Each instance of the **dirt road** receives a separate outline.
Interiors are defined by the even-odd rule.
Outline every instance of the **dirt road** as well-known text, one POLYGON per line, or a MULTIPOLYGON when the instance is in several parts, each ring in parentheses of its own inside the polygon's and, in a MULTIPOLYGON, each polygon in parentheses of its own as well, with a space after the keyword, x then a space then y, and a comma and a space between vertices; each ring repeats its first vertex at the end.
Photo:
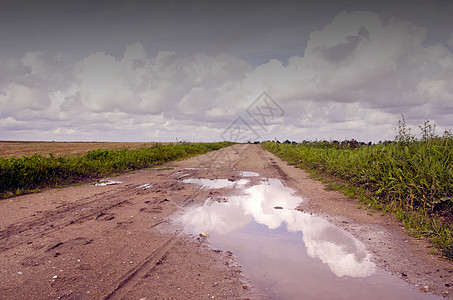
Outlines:
POLYGON ((413 285, 445 297, 452 297, 452 264, 430 254, 429 245, 424 241, 409 237, 393 218, 357 208, 358 202, 334 191, 326 191, 322 183, 312 181, 305 172, 283 162, 257 145, 236 145, 197 157, 170 164, 170 168, 145 170, 112 178, 117 184, 84 185, 52 190, 0 201, 0 299, 247 299, 266 298, 265 291, 257 289, 243 274, 233 255, 228 251, 214 249, 208 246, 206 237, 184 235, 180 227, 170 222, 171 216, 185 208, 203 204, 208 197, 221 198, 232 191, 227 189, 211 191, 182 182, 181 178, 224 178, 234 181, 240 177, 239 171, 251 171, 270 178, 277 178, 307 200, 297 209, 320 215, 351 233, 362 242, 373 255, 373 261, 379 266, 413 285))

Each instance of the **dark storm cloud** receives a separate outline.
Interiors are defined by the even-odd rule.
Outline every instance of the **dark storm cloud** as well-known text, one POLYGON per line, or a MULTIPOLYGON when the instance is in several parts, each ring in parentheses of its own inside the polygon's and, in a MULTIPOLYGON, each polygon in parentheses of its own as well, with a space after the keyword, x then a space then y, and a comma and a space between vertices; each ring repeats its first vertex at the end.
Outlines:
POLYGON ((445 41, 452 28, 448 12, 453 7, 446 1, 424 1, 416 0, 408 2, 330 1, 325 0, 317 1, 106 1, 40 1, 8 0, 2 2, 0 17, 0 53, 14 55, 18 58, 26 51, 64 52, 67 58, 79 59, 97 51, 104 51, 118 58, 127 46, 140 41, 150 53, 166 50, 211 54, 226 52, 247 59, 255 65, 263 63, 272 58, 285 59, 291 56, 302 54, 310 32, 321 29, 340 11, 369 10, 376 12, 386 21, 395 16, 403 20, 416 21, 421 26, 435 26, 436 30, 430 31, 427 40, 438 41, 445 41))
POLYGON ((318 1, 307 6, 303 1, 124 1, 30 1, 16 0, 4 2, 0 20, 0 32, 3 42, 0 46, 0 51, 12 54, 17 51, 62 51, 76 56, 81 54, 87 55, 95 51, 107 51, 117 57, 126 46, 140 40, 150 52, 170 49, 194 52, 202 51, 208 54, 227 52, 237 55, 252 55, 257 51, 261 57, 281 52, 285 58, 303 51, 304 42, 313 28, 318 28, 324 24, 338 12, 340 6, 332 7, 325 1, 318 1), (320 14, 314 14, 319 8, 320 14))
POLYGON ((28 66, 26 66, 20 61, 12 59, 2 59, 4 60, 0 60, 0 82, 4 82, 12 78, 16 78, 29 73, 31 72, 31 68, 28 66))
POLYGON ((314 50, 320 51, 323 57, 327 60, 334 63, 339 63, 345 59, 355 51, 359 43, 363 39, 369 39, 369 33, 363 26, 360 27, 357 35, 350 35, 346 37, 346 42, 340 43, 334 46, 328 47, 320 47, 314 50))

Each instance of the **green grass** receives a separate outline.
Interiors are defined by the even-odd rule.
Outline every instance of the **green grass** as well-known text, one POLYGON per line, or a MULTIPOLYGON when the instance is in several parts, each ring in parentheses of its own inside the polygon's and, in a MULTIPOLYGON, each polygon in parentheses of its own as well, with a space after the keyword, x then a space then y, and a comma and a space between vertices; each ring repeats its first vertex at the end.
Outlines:
POLYGON ((0 197, 5 198, 26 193, 37 192, 42 188, 56 187, 100 178, 109 175, 151 167, 171 161, 190 157, 232 145, 230 142, 219 142, 217 143, 187 143, 175 145, 163 145, 156 144, 152 147, 134 150, 125 149, 116 151, 101 149, 91 151, 84 155, 56 157, 52 156, 46 157, 38 154, 16 158, 0 158, 0 197))
POLYGON ((429 238, 435 246, 444 250, 444 254, 453 253, 453 139, 451 133, 447 132, 442 136, 436 136, 428 121, 422 128, 422 139, 418 140, 413 136, 405 125, 403 120, 399 127, 399 134, 394 142, 374 145, 360 145, 356 143, 316 142, 306 142, 296 145, 267 142, 262 143, 263 147, 288 162, 309 171, 316 177, 331 178, 326 180, 329 189, 341 190, 350 197, 356 197, 370 208, 393 212, 397 219, 401 221, 410 233, 416 236, 424 236, 429 238))

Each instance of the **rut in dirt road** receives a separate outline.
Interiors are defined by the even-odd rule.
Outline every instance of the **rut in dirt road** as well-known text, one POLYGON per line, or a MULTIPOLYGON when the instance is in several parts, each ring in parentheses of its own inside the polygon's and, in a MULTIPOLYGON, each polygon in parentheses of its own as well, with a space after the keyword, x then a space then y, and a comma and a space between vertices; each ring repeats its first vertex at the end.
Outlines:
POLYGON ((174 237, 169 239, 161 246, 152 252, 137 268, 133 269, 126 273, 120 281, 117 287, 110 293, 104 299, 111 299, 121 297, 121 290, 125 288, 127 284, 128 285, 134 286, 133 280, 139 280, 144 277, 151 273, 156 266, 162 263, 165 259, 166 255, 175 244, 178 240, 174 237))
MULTIPOLYGON (((58 205, 53 211, 37 211, 32 218, 22 223, 9 225, 6 229, 0 231, 0 239, 5 240, 6 244, 18 246, 24 243, 28 243, 37 236, 44 236, 75 223, 81 223, 85 220, 93 217, 97 220, 108 211, 116 207, 126 204, 128 200, 124 200, 124 196, 131 190, 127 189, 125 191, 117 192, 106 192, 97 194, 85 199, 81 199, 76 203, 58 205), (20 239, 15 243, 9 241, 19 234, 21 234, 20 239)), ((9 248, 2 248, 0 251, 6 250, 9 248)))

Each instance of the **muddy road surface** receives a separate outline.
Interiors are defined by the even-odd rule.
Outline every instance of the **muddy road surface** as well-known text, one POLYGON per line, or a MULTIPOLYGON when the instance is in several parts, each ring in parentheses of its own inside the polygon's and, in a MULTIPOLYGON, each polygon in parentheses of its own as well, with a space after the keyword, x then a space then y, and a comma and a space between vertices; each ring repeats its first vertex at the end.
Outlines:
POLYGON ((56 189, 0 201, 0 299, 268 299, 272 298, 291 299, 385 299, 425 299, 452 298, 452 264, 432 254, 432 249, 426 241, 408 236, 393 217, 360 209, 358 202, 335 191, 327 191, 321 183, 311 180, 305 172, 287 164, 257 145, 244 144, 230 147, 166 166, 113 177, 99 183, 56 189), (273 198, 268 210, 278 214, 270 218, 263 203, 257 218, 255 206, 242 205, 243 198, 255 202, 266 197, 273 198), (187 224, 198 218, 197 209, 208 207, 207 222, 198 222, 207 228, 192 226, 190 230, 187 224), (214 234, 215 229, 210 226, 213 216, 219 216, 223 210, 229 213, 220 217, 224 235, 214 234), (273 264, 267 264, 271 259, 259 260, 254 251, 259 251, 272 258, 273 264), (294 285, 312 290, 312 294, 296 289, 294 285), (279 228, 281 222, 290 230, 284 232, 279 228), (298 257, 304 257, 302 265, 298 266, 298 257), (262 227, 277 220, 279 224, 262 227), (246 230, 238 231, 240 222, 246 230), (288 202, 277 202, 283 196, 288 202), (395 295, 389 290, 397 286, 395 295), (371 278, 371 283, 365 283, 366 277, 371 278))

